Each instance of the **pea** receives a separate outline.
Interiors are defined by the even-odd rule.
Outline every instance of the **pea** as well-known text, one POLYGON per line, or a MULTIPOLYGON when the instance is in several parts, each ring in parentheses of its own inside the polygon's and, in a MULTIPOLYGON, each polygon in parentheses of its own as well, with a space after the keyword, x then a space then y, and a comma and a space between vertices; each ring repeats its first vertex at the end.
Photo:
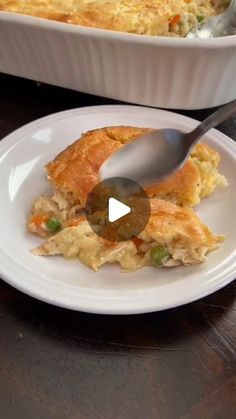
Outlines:
POLYGON ((203 21, 204 20, 204 16, 200 15, 199 16, 198 14, 197 19, 199 23, 203 21))
POLYGON ((157 246, 152 247, 150 252, 150 256, 153 264, 157 266, 161 266, 170 259, 171 256, 168 251, 164 246, 160 245, 155 245, 157 246))
POLYGON ((46 225, 48 230, 53 233, 54 233, 58 232, 61 228, 61 224, 60 220, 54 217, 53 217, 48 220, 46 225))

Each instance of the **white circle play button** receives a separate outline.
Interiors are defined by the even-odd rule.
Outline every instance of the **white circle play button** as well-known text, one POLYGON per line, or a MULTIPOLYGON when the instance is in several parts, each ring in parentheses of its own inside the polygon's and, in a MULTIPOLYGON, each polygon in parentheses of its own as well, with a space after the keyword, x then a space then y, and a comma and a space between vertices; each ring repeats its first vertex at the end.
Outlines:
POLYGON ((114 198, 109 198, 108 205, 108 218, 109 222, 113 222, 118 220, 131 212, 131 208, 130 207, 114 198))
POLYGON ((104 239, 115 242, 129 240, 138 236, 146 226, 150 215, 150 205, 149 200, 143 188, 134 181, 124 178, 111 178, 99 183, 89 194, 85 210, 87 219, 94 232, 104 239))

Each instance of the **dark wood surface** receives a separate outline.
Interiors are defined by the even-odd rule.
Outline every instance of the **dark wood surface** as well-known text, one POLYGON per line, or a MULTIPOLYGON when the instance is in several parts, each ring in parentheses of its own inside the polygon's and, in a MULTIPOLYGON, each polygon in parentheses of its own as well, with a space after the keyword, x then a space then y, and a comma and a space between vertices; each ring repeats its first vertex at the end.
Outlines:
MULTIPOLYGON (((41 303, 15 290, 0 280, 0 419, 171 419, 236 419, 236 328, 236 282, 209 297, 186 306, 164 312, 143 315, 111 317, 72 312, 41 303)), ((33 82, 0 75, 0 138, 30 121, 53 112, 88 105, 114 103, 111 101, 49 86, 40 86, 33 82)), ((236 119, 232 119, 218 128, 236 140, 236 119)), ((203 119, 211 111, 183 112, 198 119, 203 119)))

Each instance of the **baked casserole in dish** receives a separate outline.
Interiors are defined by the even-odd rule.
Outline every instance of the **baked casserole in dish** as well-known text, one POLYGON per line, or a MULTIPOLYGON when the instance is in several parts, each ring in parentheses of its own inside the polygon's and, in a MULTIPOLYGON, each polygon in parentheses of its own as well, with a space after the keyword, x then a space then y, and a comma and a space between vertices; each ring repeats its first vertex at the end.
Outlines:
POLYGON ((229 1, 217 0, 117 0, 111 1, 67 0, 0 0, 0 72, 6 73, 95 95, 148 106, 176 109, 194 109, 207 108, 220 105, 236 98, 236 36, 208 39, 189 39, 184 36, 197 22, 219 13, 227 7, 229 1))

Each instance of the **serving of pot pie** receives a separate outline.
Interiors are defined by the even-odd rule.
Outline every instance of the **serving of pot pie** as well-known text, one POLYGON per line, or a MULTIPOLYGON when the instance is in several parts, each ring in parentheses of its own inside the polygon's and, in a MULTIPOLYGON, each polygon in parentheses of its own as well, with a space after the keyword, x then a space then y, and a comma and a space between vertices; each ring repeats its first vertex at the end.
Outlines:
POLYGON ((99 169, 103 162, 113 153, 129 141, 133 141, 151 129, 123 126, 100 128, 83 134, 80 139, 70 145, 50 162, 46 165, 47 177, 53 188, 53 194, 49 196, 41 196, 35 200, 29 213, 27 223, 28 231, 45 239, 44 243, 32 251, 36 255, 62 255, 66 258, 75 258, 96 270, 105 263, 118 263, 126 271, 131 271, 148 265, 172 267, 178 265, 194 265, 204 261, 208 252, 217 248, 223 236, 215 236, 208 227, 203 224, 192 208, 203 199, 212 194, 217 186, 226 186, 227 182, 224 176, 218 172, 220 157, 216 151, 204 144, 197 144, 193 150, 189 159, 179 171, 160 183, 147 187, 145 191, 150 200, 151 212, 148 223, 145 228, 138 236, 123 242, 112 242, 98 236, 91 228, 83 213, 89 193, 99 182, 99 169))
POLYGON ((172 36, 183 37, 194 27, 200 22, 224 11, 229 4, 229 0, 139 0, 33 0, 0 0, 0 10, 23 14, 84 26, 138 34, 158 36, 172 36))

